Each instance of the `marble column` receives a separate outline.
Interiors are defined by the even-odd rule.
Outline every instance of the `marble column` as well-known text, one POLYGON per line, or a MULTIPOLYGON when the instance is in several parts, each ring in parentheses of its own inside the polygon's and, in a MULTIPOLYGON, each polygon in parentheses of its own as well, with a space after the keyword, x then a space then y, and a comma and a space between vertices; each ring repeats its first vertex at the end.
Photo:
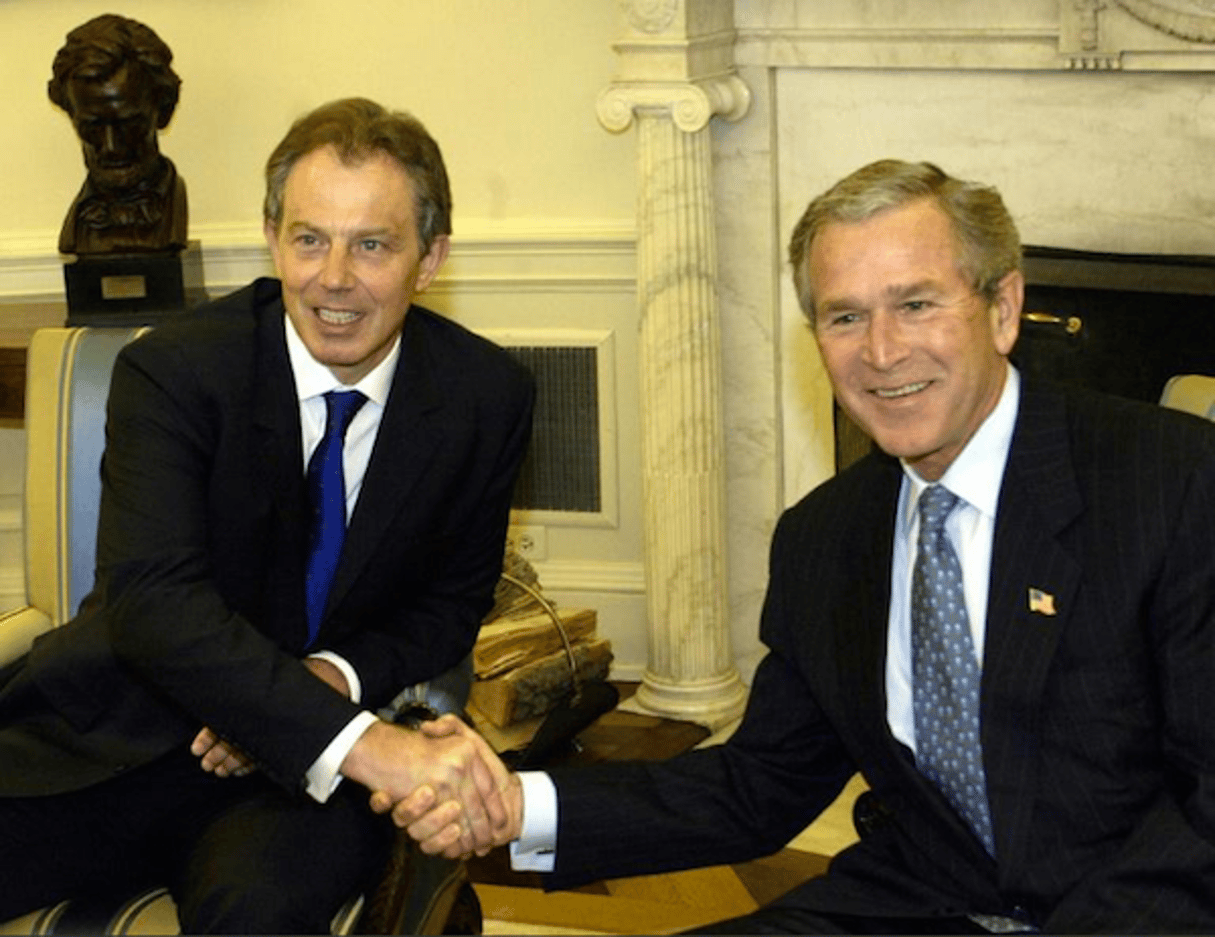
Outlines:
POLYGON ((703 81, 641 81, 634 78, 606 89, 599 102, 600 121, 614 132, 636 125, 638 146, 638 298, 640 317, 641 413, 649 660, 635 701, 642 710, 719 727, 738 717, 745 705, 746 690, 734 665, 729 632, 721 364, 711 151, 707 124, 716 114, 738 118, 747 108, 748 90, 737 77, 727 75, 703 81))

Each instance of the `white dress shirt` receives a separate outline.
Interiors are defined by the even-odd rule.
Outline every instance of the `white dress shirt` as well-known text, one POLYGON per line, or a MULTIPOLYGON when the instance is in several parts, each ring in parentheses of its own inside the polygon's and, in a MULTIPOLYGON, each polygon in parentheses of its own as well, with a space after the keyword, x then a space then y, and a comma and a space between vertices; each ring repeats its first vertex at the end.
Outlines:
MULTIPOLYGON (((1010 364, 998 403, 939 481, 961 499, 947 521, 946 530, 962 564, 964 594, 980 667, 982 658, 996 508, 1019 405, 1020 375, 1010 364)), ((910 601, 911 571, 918 528, 917 499, 927 484, 904 463, 905 475, 901 487, 894 539, 886 676, 888 721, 896 738, 914 750, 914 719, 911 688, 910 601)), ((510 845, 512 867, 517 871, 552 872, 555 862, 559 803, 554 783, 545 772, 522 772, 523 820, 521 837, 510 845)))
MULTIPOLYGON (((309 460, 324 434, 327 418, 324 394, 334 390, 359 390, 368 400, 354 416, 345 436, 343 458, 347 521, 351 517, 360 492, 391 388, 399 353, 399 334, 385 360, 354 385, 342 385, 329 369, 311 356, 289 317, 285 317, 286 344, 299 402, 303 455, 302 471, 306 473, 309 460)), ((330 743, 306 773, 306 792, 316 800, 325 802, 341 781, 340 765, 358 739, 377 718, 372 712, 365 711, 358 714, 330 743)), ((332 662, 347 680, 354 703, 361 702, 361 683, 357 672, 344 658, 330 651, 320 650, 309 655, 332 662)))
MULTIPOLYGON (((960 499, 947 519, 946 532, 961 564, 965 602, 980 673, 982 668, 991 561, 997 506, 1018 409, 1020 375, 1010 364, 999 402, 937 482, 960 499)), ((904 476, 900 492, 893 547, 886 669, 887 717, 893 736, 915 752, 912 682, 910 595, 919 524, 918 499, 929 484, 904 462, 904 476)))

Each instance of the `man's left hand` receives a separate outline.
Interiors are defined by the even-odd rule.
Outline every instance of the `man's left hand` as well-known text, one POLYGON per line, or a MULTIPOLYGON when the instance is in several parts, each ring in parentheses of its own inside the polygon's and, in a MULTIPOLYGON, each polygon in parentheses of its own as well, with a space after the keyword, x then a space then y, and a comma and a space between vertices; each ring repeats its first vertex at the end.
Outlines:
POLYGON ((214 774, 219 777, 241 777, 249 774, 257 769, 251 757, 233 744, 221 738, 210 728, 204 727, 195 738, 191 746, 191 753, 201 759, 200 765, 203 770, 214 774))
MULTIPOLYGON (((204 727, 193 740, 191 747, 192 754, 200 759, 200 766, 203 770, 214 774, 219 777, 241 777, 256 771, 256 766, 251 757, 234 744, 223 739, 208 727, 204 727)), ((349 697, 349 688, 340 670, 330 662, 317 658, 306 658, 301 662, 312 674, 343 695, 349 697)))

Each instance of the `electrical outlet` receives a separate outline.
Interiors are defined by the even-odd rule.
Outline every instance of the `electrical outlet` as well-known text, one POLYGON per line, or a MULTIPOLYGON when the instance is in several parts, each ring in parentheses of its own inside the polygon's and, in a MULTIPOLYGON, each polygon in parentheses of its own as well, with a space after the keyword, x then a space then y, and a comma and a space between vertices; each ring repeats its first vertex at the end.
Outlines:
POLYGON ((545 527, 532 525, 513 525, 508 528, 507 538, 509 547, 513 548, 522 558, 530 562, 540 561, 547 558, 547 532, 545 527))

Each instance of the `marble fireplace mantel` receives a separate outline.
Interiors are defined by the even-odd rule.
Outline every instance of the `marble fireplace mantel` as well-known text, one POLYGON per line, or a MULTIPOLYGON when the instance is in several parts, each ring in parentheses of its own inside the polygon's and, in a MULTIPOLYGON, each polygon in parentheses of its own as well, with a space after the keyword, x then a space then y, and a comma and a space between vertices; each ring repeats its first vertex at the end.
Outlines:
POLYGON ((792 296, 783 259, 785 236, 808 199, 851 169, 884 155, 932 159, 959 175, 995 183, 1004 194, 1028 242, 1093 250, 1215 254, 1215 185, 1205 185, 1215 148, 1215 0, 622 0, 617 76, 601 95, 598 114, 607 130, 636 132, 638 155, 638 232, 649 662, 638 699, 647 709, 717 724, 739 711, 746 678, 763 653, 755 635, 766 577, 767 544, 780 511, 834 470, 830 388, 792 296))
POLYGON ((734 64, 753 63, 776 67, 1027 69, 1211 71, 1215 66, 1215 4, 1209 0, 1027 0, 1021 4, 1004 0, 941 0, 935 3, 857 2, 850 0, 774 3, 759 0, 738 0, 736 6, 734 64))

